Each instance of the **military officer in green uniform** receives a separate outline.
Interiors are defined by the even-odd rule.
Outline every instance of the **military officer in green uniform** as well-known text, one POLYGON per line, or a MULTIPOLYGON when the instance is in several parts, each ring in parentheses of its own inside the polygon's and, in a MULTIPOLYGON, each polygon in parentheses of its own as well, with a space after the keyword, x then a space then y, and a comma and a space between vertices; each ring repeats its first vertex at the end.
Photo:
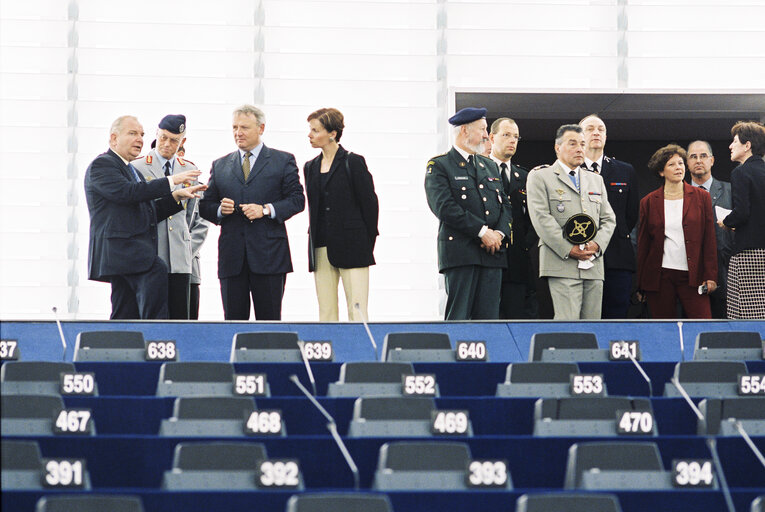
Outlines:
POLYGON ((425 189, 429 207, 439 219, 438 248, 439 271, 445 275, 447 298, 445 313, 445 320, 494 319, 499 318, 499 308, 502 271, 507 265, 506 249, 511 239, 512 221, 511 207, 504 191, 497 166, 490 158, 482 156, 487 135, 486 108, 464 108, 449 119, 455 130, 455 144, 448 153, 436 157, 428 162, 425 180, 425 189))

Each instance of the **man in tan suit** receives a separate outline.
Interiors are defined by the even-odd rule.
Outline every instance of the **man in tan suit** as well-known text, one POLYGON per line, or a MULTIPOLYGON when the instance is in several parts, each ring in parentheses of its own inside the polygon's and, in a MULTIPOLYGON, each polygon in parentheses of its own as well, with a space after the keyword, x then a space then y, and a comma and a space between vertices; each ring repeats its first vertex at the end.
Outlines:
POLYGON ((616 223, 615 215, 607 199, 607 192, 602 178, 597 174, 582 171, 580 167, 584 161, 585 143, 581 127, 572 124, 561 126, 556 133, 555 146, 557 160, 552 166, 533 171, 529 174, 527 184, 527 200, 532 223, 539 236, 540 257, 540 277, 547 277, 554 307, 556 320, 599 319, 601 315, 604 269, 602 256, 614 231, 616 223), (570 217, 581 213, 587 214, 594 220, 598 230, 594 239, 582 245, 575 245, 563 237, 563 226, 570 217))

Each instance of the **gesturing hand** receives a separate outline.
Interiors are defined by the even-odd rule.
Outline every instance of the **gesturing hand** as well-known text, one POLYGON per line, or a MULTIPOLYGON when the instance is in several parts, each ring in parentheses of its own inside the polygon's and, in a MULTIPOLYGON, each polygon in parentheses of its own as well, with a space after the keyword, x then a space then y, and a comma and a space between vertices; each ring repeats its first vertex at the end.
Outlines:
POLYGON ((178 185, 183 183, 190 184, 195 181, 201 175, 201 171, 197 170, 191 170, 171 175, 171 178, 174 185, 178 185))
POLYGON ((177 201, 184 199, 198 198, 200 197, 196 192, 203 191, 207 189, 207 185, 203 184, 199 184, 201 185, 196 185, 179 189, 172 192, 173 198, 177 201))

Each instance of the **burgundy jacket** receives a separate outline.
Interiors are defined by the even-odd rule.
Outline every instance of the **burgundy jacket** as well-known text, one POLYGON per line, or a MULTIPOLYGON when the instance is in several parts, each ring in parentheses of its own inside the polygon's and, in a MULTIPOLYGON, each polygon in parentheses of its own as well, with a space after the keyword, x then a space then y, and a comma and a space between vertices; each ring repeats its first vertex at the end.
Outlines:
MULTIPOLYGON (((717 281, 717 250, 713 210, 710 196, 708 192, 684 183, 683 208, 682 224, 685 236, 685 246, 688 262, 689 284, 695 287, 708 280, 717 281)), ((637 262, 637 270, 638 288, 647 291, 658 291, 665 239, 664 230, 665 226, 664 211, 664 190, 663 186, 645 196, 640 203, 640 223, 638 235, 637 262)))

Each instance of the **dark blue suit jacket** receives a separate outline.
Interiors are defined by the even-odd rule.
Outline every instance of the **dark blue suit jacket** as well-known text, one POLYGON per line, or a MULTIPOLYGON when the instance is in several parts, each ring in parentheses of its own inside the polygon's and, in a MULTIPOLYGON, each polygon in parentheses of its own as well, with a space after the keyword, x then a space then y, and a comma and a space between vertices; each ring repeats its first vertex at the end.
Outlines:
POLYGON ((109 281, 111 276, 145 272, 152 266, 157 254, 157 222, 184 208, 173 199, 168 179, 158 179, 147 182, 139 172, 140 182, 136 180, 132 172, 119 156, 110 149, 96 158, 87 169, 84 180, 84 186, 90 218, 90 232, 88 262, 90 280, 109 281))
POLYGON ((259 274, 276 274, 293 272, 285 221, 305 208, 305 199, 294 155, 263 146, 245 184, 239 150, 231 153, 213 162, 208 188, 199 204, 199 209, 202 217, 221 226, 219 241, 218 278, 226 278, 236 276, 241 272, 246 259, 250 271, 259 274), (232 199, 236 205, 254 203, 263 205, 271 203, 276 213, 275 219, 265 217, 251 222, 238 211, 219 220, 218 209, 222 198, 232 199))
POLYGON ((635 273, 636 267, 635 253, 630 235, 638 220, 640 199, 635 169, 632 165, 604 155, 601 173, 607 192, 609 202, 616 216, 616 228, 606 250, 604 258, 605 268, 610 269, 628 270, 635 273))

